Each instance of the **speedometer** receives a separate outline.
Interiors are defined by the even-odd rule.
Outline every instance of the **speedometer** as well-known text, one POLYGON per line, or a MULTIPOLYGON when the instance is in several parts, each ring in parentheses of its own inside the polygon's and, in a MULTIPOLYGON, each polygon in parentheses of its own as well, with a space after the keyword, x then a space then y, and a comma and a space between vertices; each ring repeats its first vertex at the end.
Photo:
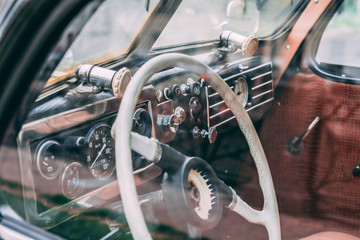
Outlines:
POLYGON ((97 179, 105 179, 111 176, 115 169, 114 144, 114 142, 111 136, 111 129, 109 125, 103 124, 98 124, 93 127, 89 132, 87 136, 88 151, 86 160, 90 173, 97 179))

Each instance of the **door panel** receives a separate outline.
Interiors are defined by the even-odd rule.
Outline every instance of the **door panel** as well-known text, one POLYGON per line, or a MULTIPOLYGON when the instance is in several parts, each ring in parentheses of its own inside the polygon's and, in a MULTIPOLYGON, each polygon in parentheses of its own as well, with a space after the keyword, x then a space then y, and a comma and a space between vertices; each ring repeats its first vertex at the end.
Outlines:
MULTIPOLYGON (((359 177, 353 176, 353 169, 360 164, 359 134, 360 130, 360 86, 340 83, 323 79, 306 69, 281 85, 286 86, 281 92, 263 123, 260 133, 261 140, 268 159, 274 182, 280 212, 283 220, 289 215, 298 216, 306 219, 308 226, 304 228, 298 221, 284 221, 283 232, 289 234, 288 225, 297 224, 303 234, 317 231, 334 230, 343 231, 354 234, 359 234, 360 212, 359 206, 360 190, 359 177), (320 116, 320 121, 303 141, 304 147, 302 152, 298 155, 292 155, 285 146, 289 138, 293 136, 298 136, 306 129, 316 116, 320 116)), ((251 182, 245 185, 244 195, 247 201, 256 203, 260 208, 261 204, 258 194, 254 194, 255 179, 251 182)), ((296 227, 292 226, 292 231, 296 231, 296 227)))

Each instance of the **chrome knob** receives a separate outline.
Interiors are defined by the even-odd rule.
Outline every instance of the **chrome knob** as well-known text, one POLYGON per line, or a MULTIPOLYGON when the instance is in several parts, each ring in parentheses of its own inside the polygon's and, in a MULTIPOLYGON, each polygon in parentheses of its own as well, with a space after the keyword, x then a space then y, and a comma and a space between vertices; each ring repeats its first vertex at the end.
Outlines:
POLYGON ((163 131, 170 131, 174 133, 176 133, 179 127, 180 123, 179 117, 175 114, 170 114, 172 115, 158 115, 158 125, 161 127, 163 131))
POLYGON ((196 125, 193 129, 192 134, 193 132, 193 137, 196 138, 202 137, 203 138, 208 137, 210 143, 214 143, 217 137, 217 132, 216 128, 212 127, 207 131, 204 129, 199 129, 196 125))
POLYGON ((178 116, 179 120, 179 124, 181 124, 186 118, 186 111, 181 107, 177 107, 174 112, 175 115, 178 116))

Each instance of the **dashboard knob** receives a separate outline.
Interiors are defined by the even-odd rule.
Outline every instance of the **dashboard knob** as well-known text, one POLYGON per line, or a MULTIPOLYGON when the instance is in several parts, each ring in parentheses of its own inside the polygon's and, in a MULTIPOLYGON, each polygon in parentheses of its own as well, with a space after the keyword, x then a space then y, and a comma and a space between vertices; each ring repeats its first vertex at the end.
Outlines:
POLYGON ((131 74, 130 70, 124 67, 117 71, 113 77, 112 82, 112 88, 114 96, 120 98, 122 97, 125 91, 125 90, 131 79, 131 74))
POLYGON ((188 94, 196 95, 200 95, 201 87, 200 88, 200 83, 198 82, 194 82, 192 83, 191 83, 187 85, 183 84, 181 87, 181 91, 184 96, 186 96, 188 94))
POLYGON ((181 91, 180 87, 176 84, 174 84, 171 89, 172 95, 174 97, 180 96, 181 95, 181 91))
POLYGON ((178 130, 180 123, 179 117, 175 114, 170 114, 172 115, 158 115, 158 124, 162 129, 162 130, 166 131, 170 131, 174 133, 178 130))
POLYGON ((208 137, 210 143, 214 143, 217 137, 217 132, 216 128, 212 127, 207 131, 204 129, 199 129, 196 125, 193 129, 192 134, 193 132, 193 137, 196 139, 200 137, 204 138, 207 137, 208 137))
POLYGON ((186 118, 186 111, 181 107, 177 107, 174 112, 174 114, 178 116, 179 120, 180 125, 186 118))
POLYGON ((162 91, 159 89, 156 91, 156 97, 158 102, 162 102, 164 100, 164 96, 162 91))
POLYGON ((173 97, 172 94, 171 90, 169 88, 165 88, 163 92, 163 97, 164 95, 165 99, 171 99, 173 97))
POLYGON ((182 92, 181 91, 180 87, 176 84, 175 84, 170 88, 172 89, 168 88, 165 88, 164 90, 164 94, 163 94, 166 99, 171 99, 175 97, 180 96, 182 92))
POLYGON ((199 118, 201 112, 203 108, 203 107, 198 97, 192 97, 189 102, 190 116, 192 121, 193 119, 194 121, 199 118))

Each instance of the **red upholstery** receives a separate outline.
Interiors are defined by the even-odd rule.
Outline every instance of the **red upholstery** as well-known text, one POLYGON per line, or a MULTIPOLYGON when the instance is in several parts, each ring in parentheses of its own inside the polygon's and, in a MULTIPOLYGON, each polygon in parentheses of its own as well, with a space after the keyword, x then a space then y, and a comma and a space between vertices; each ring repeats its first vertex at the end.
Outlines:
POLYGON ((302 239, 303 240, 360 240, 360 238, 347 234, 339 232, 320 232, 322 233, 317 233, 302 239))

